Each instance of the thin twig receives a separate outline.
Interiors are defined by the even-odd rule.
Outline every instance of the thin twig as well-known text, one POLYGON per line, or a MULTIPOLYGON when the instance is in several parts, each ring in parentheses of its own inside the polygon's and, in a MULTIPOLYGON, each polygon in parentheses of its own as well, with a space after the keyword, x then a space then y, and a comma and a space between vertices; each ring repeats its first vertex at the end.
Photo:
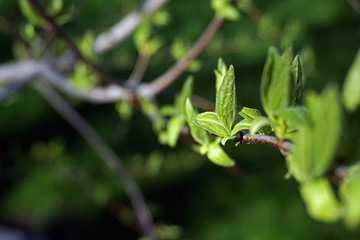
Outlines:
POLYGON ((223 18, 219 18, 215 17, 210 23, 204 32, 195 43, 192 47, 188 53, 183 59, 178 62, 163 74, 157 78, 153 80, 150 84, 140 86, 138 90, 140 94, 145 96, 152 97, 156 95, 165 89, 177 79, 188 67, 192 60, 199 56, 205 49, 208 44, 212 38, 217 32, 223 24, 225 20, 223 18))
POLYGON ((360 2, 357 0, 347 0, 347 1, 349 4, 353 9, 356 13, 360 14, 360 2))
POLYGON ((95 103, 111 103, 120 100, 132 101, 134 96, 132 92, 127 89, 115 84, 111 84, 105 87, 95 87, 87 91, 78 89, 70 83, 68 79, 45 64, 34 61, 25 61, 23 62, 8 63, 6 64, 0 65, 0 83, 13 82, 17 82, 22 81, 25 79, 29 79, 40 76, 47 80, 59 89, 65 93, 77 99, 83 100, 95 103))
POLYGON ((237 138, 233 140, 241 144, 264 144, 279 149, 282 154, 282 155, 286 157, 293 149, 294 148, 293 143, 287 140, 280 140, 273 136, 263 135, 257 134, 251 135, 248 133, 239 132, 237 138))
POLYGON ((72 41, 62 29, 62 28, 58 26, 52 18, 47 15, 43 8, 39 3, 37 0, 28 0, 31 4, 34 9, 45 21, 47 25, 47 27, 63 40, 70 48, 77 58, 83 62, 90 68, 102 79, 108 82, 117 82, 117 80, 105 72, 97 66, 84 56, 76 45, 72 41))
POLYGON ((36 87, 41 94, 58 113, 67 120, 69 124, 73 126, 76 131, 84 138, 93 149, 102 159, 109 168, 118 175, 132 204, 144 235, 147 237, 154 238, 154 232, 151 214, 146 204, 143 196, 137 185, 128 171, 120 159, 110 147, 105 143, 88 123, 70 106, 67 103, 63 98, 52 89, 48 83, 43 81, 37 84, 36 87))
POLYGON ((135 88, 139 84, 143 77, 147 67, 150 59, 150 55, 146 54, 139 53, 139 54, 132 72, 129 77, 128 81, 124 84, 127 86, 131 88, 135 88))
POLYGON ((95 53, 98 54, 104 53, 123 41, 134 31, 135 31, 140 24, 142 19, 143 15, 150 15, 154 13, 158 9, 170 0, 147 0, 140 11, 135 11, 131 13, 124 18, 111 28, 107 32, 100 35, 95 39, 93 48, 95 53))

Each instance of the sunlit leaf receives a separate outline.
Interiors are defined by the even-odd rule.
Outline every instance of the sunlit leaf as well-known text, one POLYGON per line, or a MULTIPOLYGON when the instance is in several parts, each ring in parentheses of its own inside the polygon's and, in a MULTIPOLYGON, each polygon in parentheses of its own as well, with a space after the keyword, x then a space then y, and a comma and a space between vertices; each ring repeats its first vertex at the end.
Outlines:
POLYGON ((239 113, 241 116, 249 121, 251 121, 256 118, 260 116, 261 116, 261 114, 259 110, 252 108, 244 107, 240 107, 240 109, 239 113))
POLYGON ((360 168, 360 162, 350 167, 347 172, 347 176, 343 180, 340 186, 340 195, 343 205, 343 214, 345 225, 350 229, 354 229, 360 226, 360 168))
POLYGON ((230 133, 219 120, 217 114, 213 112, 203 112, 205 113, 198 114, 195 119, 195 123, 199 126, 212 133, 219 136, 224 137, 230 136, 230 133))
POLYGON ((340 207, 328 180, 323 178, 303 183, 300 189, 301 195, 306 205, 307 210, 310 216, 318 220, 326 222, 334 222, 338 220, 340 216, 340 207))
POLYGON ((226 167, 230 167, 235 165, 235 163, 224 151, 218 143, 219 142, 213 142, 208 146, 208 150, 207 157, 214 163, 221 166, 226 167))
POLYGON ((33 24, 40 27, 44 27, 46 23, 44 19, 40 16, 38 14, 32 6, 29 0, 19 0, 19 3, 20 9, 23 15, 33 24))
POLYGON ((344 105, 349 112, 353 111, 359 106, 360 102, 360 51, 359 49, 354 60, 347 74, 343 88, 342 97, 344 105))
POLYGON ((221 121, 229 134, 231 132, 232 126, 235 120, 236 112, 236 101, 235 82, 234 69, 232 65, 231 65, 228 70, 220 87, 216 95, 216 112, 220 121, 221 121))
POLYGON ((218 60, 217 69, 215 70, 214 71, 216 78, 216 90, 217 92, 222 83, 227 71, 227 67, 225 63, 222 58, 219 58, 218 60))
POLYGON ((170 118, 170 119, 167 126, 167 140, 170 147, 172 147, 176 146, 177 140, 179 136, 181 130, 186 121, 185 116, 181 115, 177 115, 177 116, 170 118))
POLYGON ((207 132, 202 128, 195 124, 195 118, 198 113, 195 111, 189 98, 186 101, 186 110, 187 122, 189 126, 190 130, 190 132, 195 141, 199 143, 200 144, 207 144, 209 141, 209 137, 207 132))

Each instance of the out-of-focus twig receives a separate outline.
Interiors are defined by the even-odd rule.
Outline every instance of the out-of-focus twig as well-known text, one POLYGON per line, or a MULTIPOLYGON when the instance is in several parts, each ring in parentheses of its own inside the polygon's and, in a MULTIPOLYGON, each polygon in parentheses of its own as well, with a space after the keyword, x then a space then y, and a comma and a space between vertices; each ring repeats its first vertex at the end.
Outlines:
POLYGON ((77 99, 91 102, 96 103, 110 103, 115 102, 119 100, 133 101, 133 93, 129 90, 120 86, 115 84, 111 84, 105 87, 95 87, 87 91, 80 90, 75 87, 70 83, 68 79, 45 64, 34 61, 25 61, 23 62, 8 63, 6 64, 0 65, 0 83, 13 82, 17 82, 22 81, 25 79, 31 79, 35 77, 43 77, 59 89, 65 93, 77 99))
POLYGON ((53 19, 47 15, 43 8, 39 3, 37 0, 28 0, 31 4, 34 9, 45 21, 48 29, 52 31, 66 43, 77 58, 83 62, 97 74, 101 79, 106 81, 109 82, 117 82, 116 79, 111 76, 105 72, 100 68, 93 63, 83 55, 79 49, 67 35, 62 29, 61 27, 57 25, 53 19))
POLYGON ((356 13, 360 14, 360 2, 357 0, 347 0, 347 1, 349 4, 353 9, 356 13))
POLYGON ((69 124, 73 126, 76 131, 81 135, 101 158, 110 169, 117 174, 120 179, 131 202, 144 235, 150 239, 153 239, 155 234, 151 214, 146 204, 143 196, 137 185, 128 171, 120 159, 110 147, 105 143, 88 123, 70 106, 67 103, 62 97, 53 90, 47 82, 44 81, 36 83, 36 87, 41 94, 58 113, 67 120, 69 124))
POLYGON ((128 80, 125 84, 125 85, 130 87, 131 88, 135 88, 139 84, 143 77, 147 67, 150 59, 150 55, 146 54, 139 53, 139 54, 132 72, 131 73, 128 80))
POLYGON ((145 14, 151 15, 158 9, 168 2, 170 0, 147 0, 144 4, 141 10, 131 13, 112 27, 105 33, 101 34, 95 40, 93 48, 96 54, 100 54, 105 52, 112 48, 124 40, 134 31, 135 31, 140 24, 143 16, 145 14))
POLYGON ((193 60, 197 57, 203 52, 210 41, 224 23, 225 19, 215 17, 210 23, 206 29, 203 33, 195 43, 185 57, 178 62, 162 75, 155 79, 149 84, 144 84, 140 86, 138 90, 139 94, 146 96, 151 97, 155 96, 166 88, 176 80, 187 68, 191 62, 193 60))

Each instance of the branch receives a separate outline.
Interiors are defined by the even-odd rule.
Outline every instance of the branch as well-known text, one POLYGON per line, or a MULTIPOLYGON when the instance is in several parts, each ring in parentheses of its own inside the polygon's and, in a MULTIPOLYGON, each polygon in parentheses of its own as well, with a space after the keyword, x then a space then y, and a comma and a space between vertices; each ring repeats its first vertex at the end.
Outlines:
POLYGON ((143 6, 141 11, 136 11, 128 15, 111 28, 107 33, 104 33, 97 37, 95 40, 93 48, 95 53, 99 54, 103 53, 112 48, 116 45, 120 43, 124 40, 134 31, 135 31, 140 24, 144 14, 149 15, 153 14, 153 13, 170 0, 147 0, 143 6))
POLYGON ((131 202, 144 235, 152 239, 154 236, 154 231, 152 219, 149 209, 148 209, 143 196, 137 185, 120 159, 115 153, 100 137, 94 130, 72 107, 68 105, 66 101, 51 88, 45 81, 37 83, 36 87, 40 93, 58 113, 72 125, 75 129, 102 159, 109 168, 111 170, 117 174, 120 179, 131 202))
POLYGON ((131 73, 129 77, 129 78, 125 84, 127 86, 131 88, 134 88, 138 86, 143 77, 147 67, 150 59, 150 55, 146 54, 139 53, 139 54, 132 72, 131 73))
POLYGON ((98 103, 110 103, 115 102, 119 100, 123 100, 132 101, 134 96, 131 91, 116 84, 112 84, 106 87, 95 87, 88 91, 79 90, 69 82, 67 78, 62 75, 49 67, 48 65, 34 61, 22 61, 24 62, 8 63, 9 64, 0 65, 0 83, 11 82, 20 82, 25 79, 29 79, 37 77, 43 77, 59 89, 65 93, 77 99, 84 100, 89 102, 98 103))
POLYGON ((210 23, 204 32, 199 38, 189 51, 187 55, 162 75, 155 79, 149 84, 145 85, 141 85, 138 90, 140 94, 148 97, 152 97, 156 95, 162 91, 175 81, 188 67, 192 60, 199 56, 204 50, 212 38, 221 27, 225 20, 222 18, 214 18, 210 23))
POLYGON ((264 144, 279 149, 282 154, 282 155, 286 157, 293 149, 294 147, 292 143, 290 141, 286 140, 280 140, 273 136, 255 134, 252 136, 248 133, 239 132, 238 137, 233 140, 241 144, 264 144))
POLYGON ((347 0, 348 3, 353 9, 356 13, 360 14, 360 4, 358 0, 347 0))
POLYGON ((102 79, 107 81, 108 82, 116 82, 116 79, 109 75, 89 60, 84 56, 78 48, 66 34, 62 29, 62 28, 58 26, 52 18, 48 16, 42 7, 37 0, 28 0, 31 4, 35 11, 44 19, 46 23, 48 28, 53 31, 56 35, 63 39, 66 44, 70 47, 71 51, 75 54, 76 58, 82 61, 83 62, 90 68, 102 79))

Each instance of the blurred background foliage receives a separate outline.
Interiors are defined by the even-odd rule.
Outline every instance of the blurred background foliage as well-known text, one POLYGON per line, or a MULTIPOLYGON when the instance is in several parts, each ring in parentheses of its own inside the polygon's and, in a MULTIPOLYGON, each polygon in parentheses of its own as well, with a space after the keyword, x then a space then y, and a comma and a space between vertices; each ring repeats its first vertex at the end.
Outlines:
MULTIPOLYGON (((97 105, 79 102, 68 97, 69 101, 121 157, 140 186, 152 212, 160 239, 356 239, 360 234, 358 230, 348 232, 341 223, 325 224, 314 221, 307 215, 294 180, 285 180, 286 168, 284 160, 278 151, 265 146, 242 145, 235 147, 229 144, 224 148, 238 165, 228 169, 216 166, 189 148, 184 136, 174 149, 160 145, 148 119, 124 103, 97 105)), ((0 225, 16 226, 24 231, 51 239, 139 239, 139 235, 131 206, 117 177, 105 167, 98 157, 76 132, 59 116, 30 85, 0 104, 0 225)), ((268 46, 273 45, 282 50, 291 45, 301 56, 307 88, 322 89, 326 82, 335 82, 340 86, 359 46, 359 16, 346 1, 332 0, 294 0, 254 1, 258 12, 246 11, 250 0, 242 0, 245 6, 235 20, 226 22, 200 57, 190 65, 189 71, 156 98, 160 105, 171 104, 189 72, 194 75, 194 93, 213 101, 215 97, 215 78, 213 72, 219 57, 235 67, 238 101, 240 105, 261 108, 259 93, 260 80, 268 46)), ((214 14, 209 0, 172 0, 155 15, 146 20, 134 35, 105 54, 96 56, 86 54, 94 38, 140 5, 143 1, 113 0, 104 1, 96 0, 65 0, 63 10, 57 14, 59 21, 66 33, 78 44, 85 55, 122 80, 128 79, 139 52, 152 55, 143 81, 150 81, 161 74, 182 57, 208 24, 214 14)), ((50 35, 40 27, 31 25, 23 16, 19 8, 19 2, 14 0, 0 0, 0 63, 30 58, 22 43, 12 36, 18 32, 33 48, 31 55, 47 60, 44 45, 51 39, 50 51, 59 56, 67 49, 62 41, 50 35)), ((359 110, 343 122, 353 132, 341 146, 339 156, 347 158, 340 153, 355 146, 355 133, 359 131, 359 110)), ((99 81, 90 77, 90 81, 80 82, 89 75, 85 65, 78 64, 69 75, 78 87, 89 88, 99 81)), ((352 159, 360 157, 359 153, 354 153, 352 159)))

